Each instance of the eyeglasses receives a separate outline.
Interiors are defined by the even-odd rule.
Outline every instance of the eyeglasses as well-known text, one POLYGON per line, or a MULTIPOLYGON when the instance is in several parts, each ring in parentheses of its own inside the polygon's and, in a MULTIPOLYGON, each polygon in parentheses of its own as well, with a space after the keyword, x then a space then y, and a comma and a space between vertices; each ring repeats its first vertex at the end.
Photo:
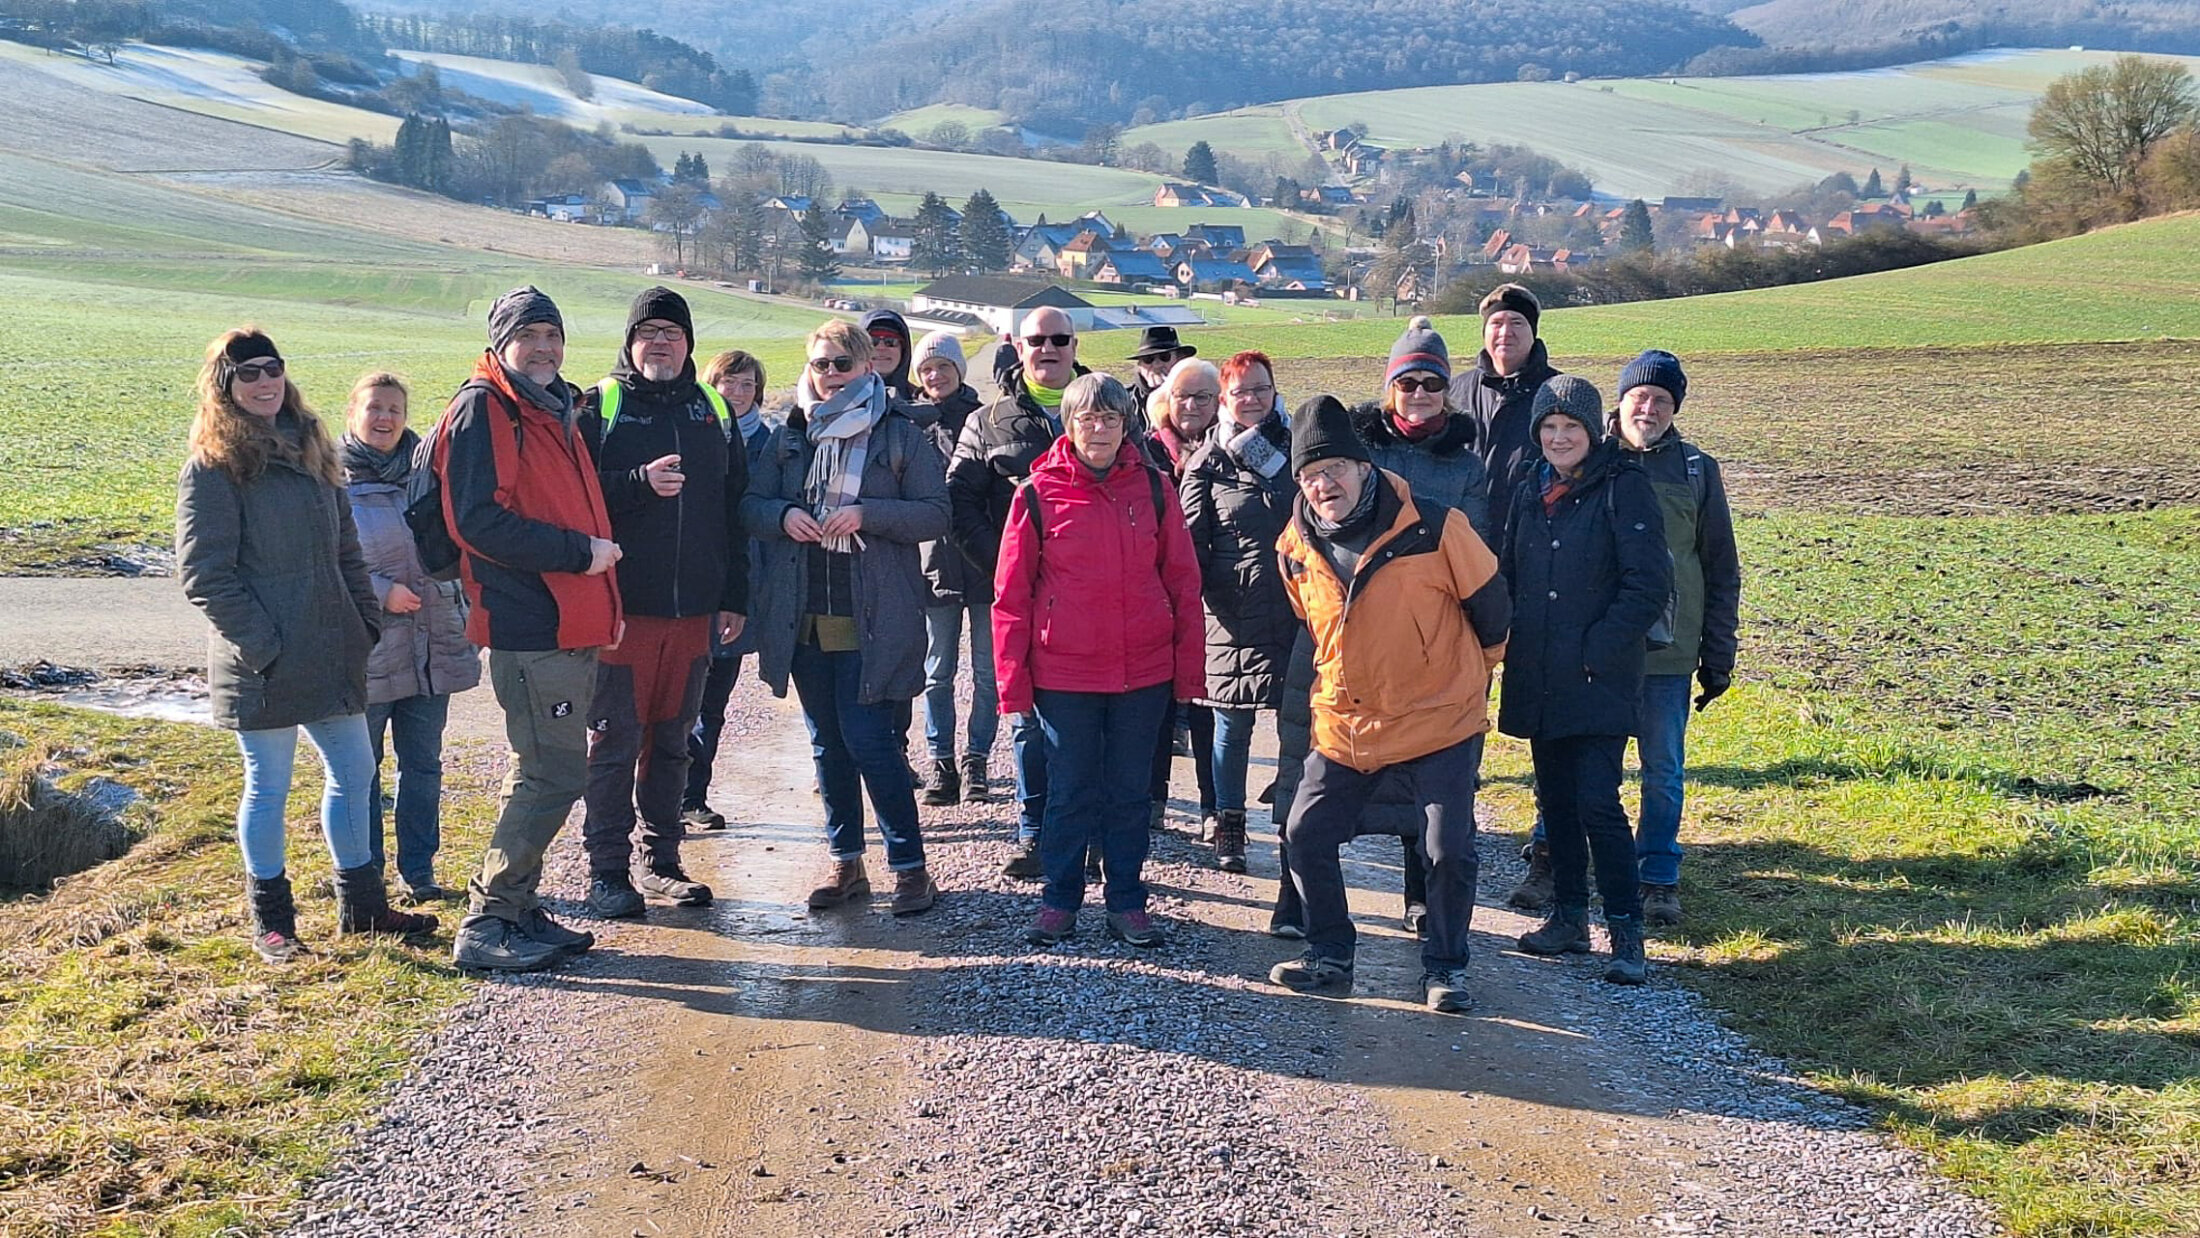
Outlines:
POLYGON ((807 363, 811 372, 822 375, 830 371, 844 373, 852 371, 856 365, 854 358, 848 355, 810 358, 807 363))
POLYGON ((1304 490, 1313 490, 1319 483, 1341 487, 1347 477, 1351 475, 1356 462, 1349 460, 1339 460, 1333 463, 1297 474, 1297 483, 1304 490))
POLYGON ((1179 404, 1198 406, 1213 406, 1218 404, 1220 397, 1216 392, 1179 392, 1172 397, 1179 404))
POLYGON ((234 369, 234 377, 238 380, 247 383, 255 383, 267 379, 281 378, 285 372, 285 363, 280 358, 257 362, 249 362, 236 365, 234 369))
POLYGON ((1068 347, 1075 338, 1074 334, 1068 333, 1054 333, 1056 334, 1038 335, 1023 337, 1023 343, 1029 348, 1034 349, 1050 345, 1057 348, 1068 347))
POLYGON ((653 327, 644 325, 633 328, 632 337, 636 340, 647 342, 678 341, 685 338, 685 332, 677 326, 653 327))
POLYGON ((1072 415, 1071 421, 1082 428, 1113 428, 1121 426, 1125 421, 1123 413, 1107 410, 1088 410, 1072 415))
POLYGON ((1393 385, 1403 392, 1439 393, 1447 390, 1449 384, 1445 380, 1433 376, 1425 377, 1416 377, 1411 374, 1395 379, 1393 385))
POLYGON ((1274 396, 1276 388, 1270 385, 1234 387, 1229 394, 1233 400, 1244 398, 1260 400, 1266 400, 1274 396))

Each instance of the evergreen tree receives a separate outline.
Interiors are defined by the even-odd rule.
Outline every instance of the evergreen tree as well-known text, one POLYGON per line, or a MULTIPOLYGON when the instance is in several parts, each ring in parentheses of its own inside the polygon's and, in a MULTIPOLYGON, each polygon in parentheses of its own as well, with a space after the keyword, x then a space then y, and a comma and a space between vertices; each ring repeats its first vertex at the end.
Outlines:
POLYGON ((1978 200, 1976 190, 1972 188, 1967 190, 1961 205, 1960 210, 1971 210, 1977 208, 1978 200))
POLYGON ((1182 167, 1182 173, 1185 179, 1200 185, 1214 185, 1218 183, 1219 175, 1213 150, 1207 141, 1201 140, 1194 143, 1186 152, 1182 167))
POLYGON ((946 203, 935 193, 927 192, 915 217, 912 244, 912 266, 938 276, 961 267, 963 260, 961 238, 946 203))
POLYGON ((1008 222, 991 193, 982 188, 973 193, 962 208, 961 245, 965 260, 981 271, 999 271, 1008 269, 1013 250, 1008 222))
POLYGON ((1893 185, 1892 196, 1899 200, 1907 197, 1914 185, 1914 179, 1909 165, 1905 163, 1899 169, 1893 185))
POLYGON ((798 254, 797 271, 803 279, 814 284, 821 284, 837 276, 840 271, 838 260, 831 247, 832 213, 826 210, 816 207, 804 213, 801 223, 803 242, 798 254))
POLYGON ((1628 204, 1623 213, 1618 244, 1621 252, 1648 253, 1655 248, 1655 235, 1654 226, 1646 202, 1641 199, 1635 199, 1628 204))
POLYGON ((1875 167, 1871 170, 1859 196, 1866 199, 1875 199, 1884 197, 1886 193, 1879 169, 1875 167))

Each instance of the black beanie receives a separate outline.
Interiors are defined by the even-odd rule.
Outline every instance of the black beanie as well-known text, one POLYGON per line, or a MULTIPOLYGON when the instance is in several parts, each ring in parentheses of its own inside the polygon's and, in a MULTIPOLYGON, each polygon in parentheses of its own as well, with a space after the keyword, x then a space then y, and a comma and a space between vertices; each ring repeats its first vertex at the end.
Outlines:
POLYGON ((1622 370, 1617 395, 1623 398, 1629 390, 1639 386, 1655 386, 1663 388, 1673 397, 1676 413, 1686 398, 1687 381, 1680 359, 1672 353, 1652 348, 1641 353, 1622 370))
POLYGON ((1530 290, 1518 284, 1508 283, 1497 287, 1484 297, 1479 306, 1480 317, 1486 319, 1495 312, 1510 311, 1521 314, 1526 320, 1532 332, 1539 332, 1540 303, 1530 290))
POLYGON ((1334 396, 1321 395, 1302 403, 1293 415, 1291 433, 1291 466, 1295 473, 1318 461, 1336 458, 1372 462, 1367 447, 1353 427, 1349 409, 1334 396))
POLYGON ((554 302, 537 288, 531 285, 513 289, 502 296, 493 304, 488 317, 488 332, 492 348, 500 352, 522 328, 538 323, 549 323, 564 331, 562 316, 554 302))
POLYGON ((270 338, 256 329, 247 329, 244 333, 234 336, 224 345, 223 356, 231 366, 264 359, 281 360, 280 354, 270 338))
POLYGON ((630 348, 634 329, 642 322, 653 319, 672 322, 679 326, 686 337, 690 354, 694 348, 694 334, 691 312, 685 299, 678 293, 662 286, 655 286, 640 292, 632 303, 626 325, 625 342, 630 348))

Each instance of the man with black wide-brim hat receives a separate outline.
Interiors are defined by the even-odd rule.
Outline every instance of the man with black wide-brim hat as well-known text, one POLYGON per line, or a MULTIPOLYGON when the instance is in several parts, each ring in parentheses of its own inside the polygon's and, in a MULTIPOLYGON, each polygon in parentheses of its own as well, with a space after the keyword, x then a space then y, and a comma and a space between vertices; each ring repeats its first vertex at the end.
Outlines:
POLYGON ((1137 374, 1130 387, 1141 411, 1145 411, 1150 394, 1165 384, 1170 370, 1177 362, 1197 355, 1197 348, 1181 343, 1178 333, 1173 326, 1159 325, 1143 328, 1138 347, 1130 356, 1137 369, 1137 374))

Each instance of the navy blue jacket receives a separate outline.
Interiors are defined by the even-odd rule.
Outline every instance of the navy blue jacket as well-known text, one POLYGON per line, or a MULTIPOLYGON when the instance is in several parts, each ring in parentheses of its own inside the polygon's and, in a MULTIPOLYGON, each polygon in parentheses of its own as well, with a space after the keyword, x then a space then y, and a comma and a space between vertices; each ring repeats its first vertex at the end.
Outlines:
POLYGON ((1581 478, 1547 515, 1537 486, 1535 462, 1525 467, 1505 525, 1499 566, 1513 594, 1513 636, 1506 655, 1499 727, 1505 734, 1528 739, 1632 735, 1636 729, 1649 630, 1663 613, 1672 594, 1673 571, 1658 501, 1644 468, 1609 438, 1591 449, 1581 478))

